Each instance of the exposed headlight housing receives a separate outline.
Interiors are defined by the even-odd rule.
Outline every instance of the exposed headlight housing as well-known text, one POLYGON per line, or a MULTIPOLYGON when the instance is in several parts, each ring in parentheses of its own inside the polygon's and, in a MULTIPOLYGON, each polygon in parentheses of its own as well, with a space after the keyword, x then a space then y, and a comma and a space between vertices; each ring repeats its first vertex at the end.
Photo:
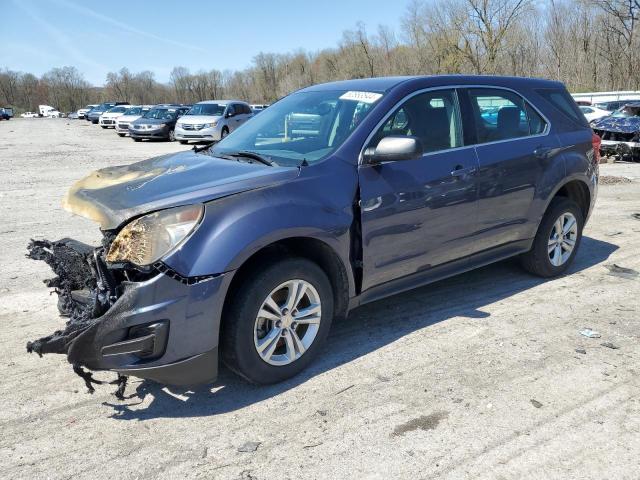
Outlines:
POLYGON ((143 216, 132 221, 122 229, 111 244, 106 260, 111 263, 128 262, 140 266, 147 266, 156 262, 182 244, 193 232, 201 220, 205 208, 201 205, 191 205, 164 210, 143 216))

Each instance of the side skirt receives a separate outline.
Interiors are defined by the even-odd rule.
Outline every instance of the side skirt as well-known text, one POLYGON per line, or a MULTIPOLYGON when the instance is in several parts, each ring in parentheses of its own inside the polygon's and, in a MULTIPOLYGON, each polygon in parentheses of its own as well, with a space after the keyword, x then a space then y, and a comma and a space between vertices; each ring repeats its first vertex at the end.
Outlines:
POLYGON ((368 303, 393 295, 410 290, 490 264, 527 252, 531 247, 533 239, 529 239, 513 242, 437 266, 422 270, 407 276, 372 287, 350 300, 349 310, 368 303))

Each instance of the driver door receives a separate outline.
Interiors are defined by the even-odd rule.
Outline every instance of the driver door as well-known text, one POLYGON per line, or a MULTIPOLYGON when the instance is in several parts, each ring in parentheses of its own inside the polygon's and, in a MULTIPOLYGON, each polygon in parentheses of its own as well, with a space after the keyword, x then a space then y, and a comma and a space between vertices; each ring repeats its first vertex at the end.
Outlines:
POLYGON ((411 135, 420 139, 425 154, 419 159, 395 161, 359 166, 363 249, 363 290, 474 253, 473 236, 477 226, 477 181, 478 161, 473 146, 463 146, 462 126, 456 90, 450 89, 429 91, 413 96, 393 112, 373 136, 367 147, 375 146, 385 136, 411 135))

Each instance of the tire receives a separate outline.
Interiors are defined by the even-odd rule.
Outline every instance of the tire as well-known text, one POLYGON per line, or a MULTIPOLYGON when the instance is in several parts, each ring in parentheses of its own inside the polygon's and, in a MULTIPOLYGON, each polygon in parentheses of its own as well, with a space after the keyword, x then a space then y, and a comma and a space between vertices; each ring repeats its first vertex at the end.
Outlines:
POLYGON ((183 145, 186 145, 188 142, 189 141, 183 140, 179 140, 179 143, 183 145))
POLYGON ((126 134, 124 133, 118 133, 118 136, 121 137, 125 137, 126 134))
POLYGON ((102 125, 101 124, 101 128, 106 129, 109 127, 102 125))
MULTIPOLYGON (((262 266, 256 273, 248 276, 237 286, 237 291, 229 293, 233 296, 232 302, 226 310, 222 323, 220 344, 223 361, 231 370, 253 383, 260 384, 269 384, 279 382, 294 376, 308 366, 315 358, 326 339, 334 313, 334 304, 332 288, 328 278, 321 268, 309 260, 297 258, 291 258, 262 266), (289 289, 277 289, 290 281, 304 282, 314 288, 306 289, 299 304, 308 309, 314 302, 310 301, 314 296, 319 302, 321 310, 313 325, 300 318, 300 324, 293 323, 289 325, 296 331, 296 338, 308 342, 304 346, 304 352, 298 356, 300 352, 299 343, 295 342, 291 329, 286 328, 291 321, 296 322, 293 316, 280 315, 271 317, 282 319, 280 328, 276 328, 276 321, 257 316, 259 311, 264 311, 263 305, 275 290, 275 298, 283 294, 276 303, 283 308, 289 289), (264 354, 269 356, 269 363, 258 352, 258 343, 271 335, 275 340, 268 345, 276 345, 274 349, 266 348, 264 354), (293 361, 289 360, 289 346, 295 343, 293 361)), ((275 310, 269 309, 267 314, 275 310)))
POLYGON ((221 136, 220 138, 221 140, 225 138, 229 133, 228 127, 224 126, 221 132, 221 136))
POLYGON ((167 140, 170 142, 174 142, 175 140, 175 135, 174 130, 170 130, 168 136, 167 140))
POLYGON ((557 197, 552 200, 540 223, 530 251, 521 256, 521 263, 525 270, 540 277, 548 278, 558 276, 565 272, 572 263, 579 248, 582 236, 582 231, 584 224, 584 218, 581 210, 575 202, 565 197, 557 197), (570 224, 571 216, 576 221, 575 233, 559 238, 557 232, 556 222, 563 218, 563 232, 570 224), (567 239, 575 242, 570 253, 564 249, 568 244, 567 239), (556 241, 555 247, 552 243, 555 237, 556 241), (552 257, 558 260, 554 263, 552 257), (557 257, 559 251, 561 256, 557 257))
POLYGON ((132 139, 136 142, 140 142, 143 140, 140 138, 134 138, 132 139))

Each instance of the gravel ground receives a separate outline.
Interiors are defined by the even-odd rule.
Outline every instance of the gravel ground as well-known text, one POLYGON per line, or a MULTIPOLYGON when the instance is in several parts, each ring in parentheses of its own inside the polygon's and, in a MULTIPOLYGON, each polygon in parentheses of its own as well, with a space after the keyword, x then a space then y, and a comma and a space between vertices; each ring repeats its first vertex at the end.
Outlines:
POLYGON ((109 385, 88 396, 82 382, 60 355, 41 358, 25 353, 25 343, 64 324, 41 281, 50 274, 45 264, 24 259, 28 239, 70 236, 92 243, 99 239, 96 225, 63 211, 59 202, 71 182, 99 167, 121 164, 188 148, 174 143, 135 143, 85 122, 60 119, 16 119, 0 123, 0 193, 5 219, 0 227, 0 370, 0 464, 3 478, 79 478, 102 479, 155 478, 286 479, 290 478, 601 479, 638 479, 640 468, 640 351, 639 340, 640 279, 632 274, 617 275, 606 267, 613 264, 640 271, 640 220, 631 215, 640 212, 640 165, 603 164, 602 174, 634 180, 603 185, 576 261, 568 275, 548 282, 527 275, 511 260, 360 308, 345 321, 335 324, 322 357, 308 371, 285 383, 268 387, 252 387, 223 369, 216 384, 188 391, 132 380, 127 401, 117 402, 109 385), (601 338, 592 339, 579 335, 586 326, 601 333, 601 338), (609 341, 617 350, 600 345, 609 341))

